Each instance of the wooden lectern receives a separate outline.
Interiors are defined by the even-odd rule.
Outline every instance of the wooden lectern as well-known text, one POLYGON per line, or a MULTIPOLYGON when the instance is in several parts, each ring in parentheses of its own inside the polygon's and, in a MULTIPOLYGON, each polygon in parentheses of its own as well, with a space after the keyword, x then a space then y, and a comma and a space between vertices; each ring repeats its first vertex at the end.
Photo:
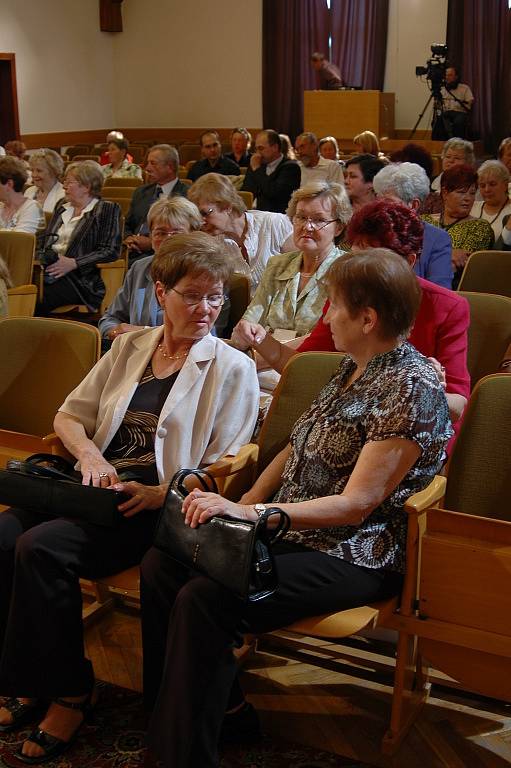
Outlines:
POLYGON ((304 91, 304 130, 315 133, 318 138, 328 135, 332 135, 339 139, 345 139, 351 141, 355 135, 365 130, 371 130, 379 137, 394 137, 394 93, 385 93, 374 90, 361 91, 353 90, 337 91, 304 91))

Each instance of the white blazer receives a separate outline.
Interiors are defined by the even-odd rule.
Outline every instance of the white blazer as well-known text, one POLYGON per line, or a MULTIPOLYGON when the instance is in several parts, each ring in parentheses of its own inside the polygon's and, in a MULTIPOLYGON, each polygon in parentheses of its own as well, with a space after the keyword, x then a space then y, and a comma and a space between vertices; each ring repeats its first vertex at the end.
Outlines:
MULTIPOLYGON (((65 191, 62 184, 58 181, 57 181, 49 192, 42 206, 44 212, 53 213, 57 202, 65 197, 65 191)), ((38 190, 35 185, 29 187, 25 190, 24 195, 29 198, 35 200, 38 190)))
MULTIPOLYGON (((160 482, 168 481, 178 469, 198 467, 212 463, 222 456, 235 454, 242 445, 250 441, 258 414, 259 388, 254 362, 245 355, 209 334, 194 344, 164 404, 159 417, 155 438, 156 465, 160 482)), ((101 359, 80 384, 67 398, 59 410, 75 417, 82 423, 88 435, 103 453, 121 424, 135 391, 156 347, 163 336, 163 326, 120 335, 115 340, 110 351, 101 359)))

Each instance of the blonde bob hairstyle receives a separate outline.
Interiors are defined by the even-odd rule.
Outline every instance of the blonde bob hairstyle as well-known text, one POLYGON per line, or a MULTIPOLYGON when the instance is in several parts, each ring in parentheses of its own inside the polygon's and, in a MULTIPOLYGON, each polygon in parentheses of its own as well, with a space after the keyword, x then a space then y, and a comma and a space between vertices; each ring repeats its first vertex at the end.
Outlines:
POLYGON ((156 254, 151 264, 151 278, 155 284, 158 280, 167 291, 174 287, 181 279, 189 275, 197 276, 206 275, 216 282, 221 282, 225 288, 233 271, 233 262, 224 241, 202 232, 194 232, 190 234, 176 235, 167 239, 156 254))
POLYGON ((366 130, 355 136, 353 140, 354 144, 360 145, 363 153, 378 156, 380 152, 380 146, 376 135, 372 131, 366 130))
POLYGON ((104 176, 100 165, 96 162, 92 160, 85 160, 71 163, 67 167, 65 173, 65 179, 71 174, 77 181, 89 190, 90 195, 94 197, 100 197, 104 181, 104 176))
POLYGON ((53 150, 47 148, 43 148, 35 151, 30 155, 29 162, 31 169, 33 170, 36 163, 42 163, 53 177, 58 180, 62 176, 64 169, 64 162, 61 156, 53 150))
POLYGON ((222 210, 231 209, 236 216, 240 216, 244 214, 247 209, 243 200, 237 192, 230 180, 224 176, 216 173, 209 173, 197 179, 188 192, 188 199, 198 205, 201 201, 207 203, 216 205, 222 210))
POLYGON ((179 227, 183 227, 187 228, 191 231, 197 231, 201 229, 203 221, 198 209, 194 203, 183 197, 174 197, 161 199, 152 204, 148 212, 147 220, 150 231, 157 224, 163 225, 172 228, 179 227))
POLYGON ((348 223, 352 214, 351 206, 346 191, 340 184, 324 181, 315 181, 307 184, 294 191, 291 197, 287 211, 288 217, 292 220, 296 212, 298 203, 305 201, 319 199, 329 201, 331 205, 332 214, 332 218, 344 226, 348 223))
POLYGON ((484 177, 492 178, 502 182, 509 183, 510 178, 510 174, 506 166, 499 160, 494 160, 490 159, 481 164, 481 165, 477 171, 479 182, 484 177))

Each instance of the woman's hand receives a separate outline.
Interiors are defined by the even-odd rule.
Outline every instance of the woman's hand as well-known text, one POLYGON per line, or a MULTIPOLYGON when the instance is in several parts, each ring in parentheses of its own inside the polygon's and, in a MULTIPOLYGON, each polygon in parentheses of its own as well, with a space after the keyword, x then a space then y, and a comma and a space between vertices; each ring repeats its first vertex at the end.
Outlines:
POLYGON ((168 483, 155 486, 147 486, 135 481, 130 481, 125 483, 118 483, 111 486, 112 490, 122 492, 129 494, 131 498, 119 505, 118 509, 125 517, 129 518, 146 509, 155 510, 163 506, 168 487, 168 483))
POLYGON ((46 267, 45 272, 52 277, 58 279, 77 268, 77 263, 75 259, 61 255, 55 262, 46 267))
POLYGON ((183 501, 184 522, 192 528, 196 528, 199 524, 203 524, 216 515, 226 515, 252 521, 257 520, 257 515, 254 509, 251 505, 245 505, 237 504, 226 499, 215 493, 201 491, 197 489, 192 491, 183 501))
POLYGON ((446 389, 446 376, 445 367, 441 365, 441 364, 436 358, 432 357, 427 357, 428 361, 430 362, 436 373, 439 381, 444 390, 446 389))
POLYGON ((465 264, 470 254, 470 251, 463 249, 452 249, 452 263, 455 270, 464 267, 465 264))
POLYGON ((80 464, 82 475, 82 484, 105 488, 120 482, 117 473, 114 467, 106 461, 99 451, 86 451, 80 457, 80 464))
POLYGON ((234 346, 241 350, 244 350, 248 348, 261 343, 268 333, 266 331, 261 325, 241 319, 233 330, 231 341, 234 346))

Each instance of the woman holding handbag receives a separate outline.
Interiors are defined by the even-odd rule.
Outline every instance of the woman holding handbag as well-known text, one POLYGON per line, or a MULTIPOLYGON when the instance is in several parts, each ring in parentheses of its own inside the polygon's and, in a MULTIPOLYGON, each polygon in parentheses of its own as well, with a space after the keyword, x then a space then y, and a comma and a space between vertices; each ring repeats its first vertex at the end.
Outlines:
POLYGON ((420 304, 420 287, 404 258, 384 249, 368 249, 336 259, 325 276, 331 305, 325 319, 333 334, 336 348, 348 352, 335 376, 296 423, 289 442, 237 504, 211 492, 193 490, 183 503, 184 522, 193 528, 204 524, 217 515, 229 515, 255 522, 265 511, 265 502, 270 501, 290 516, 292 530, 274 552, 279 576, 279 589, 264 600, 246 603, 211 579, 184 567, 153 546, 143 560, 141 585, 144 657, 144 690, 147 707, 153 710, 149 731, 149 746, 153 757, 169 768, 218 768, 217 744, 222 734, 241 732, 256 719, 236 682, 236 665, 231 651, 243 632, 271 631, 304 617, 358 606, 399 593, 405 564, 406 514, 402 506, 407 497, 425 487, 442 465, 445 445, 452 432, 444 392, 433 367, 405 340, 420 304))
POLYGON ((94 702, 94 677, 91 664, 84 656, 79 577, 100 578, 138 563, 152 541, 154 524, 165 497, 169 478, 182 466, 206 466, 226 454, 233 454, 251 438, 258 409, 258 389, 254 362, 209 333, 224 302, 224 287, 232 270, 222 242, 199 232, 171 237, 154 258, 151 275, 164 316, 163 326, 119 335, 108 352, 64 402, 55 418, 55 430, 68 450, 77 458, 84 484, 123 491, 129 498, 119 505, 120 521, 115 528, 105 528, 74 518, 43 518, 35 511, 12 509, 0 515, 0 695, 12 696, 0 709, 0 731, 11 731, 31 721, 40 723, 15 755, 25 763, 36 764, 57 758, 70 746, 94 702), (120 472, 130 470, 140 480, 120 483, 120 472), (41 706, 51 701, 45 713, 41 706))

